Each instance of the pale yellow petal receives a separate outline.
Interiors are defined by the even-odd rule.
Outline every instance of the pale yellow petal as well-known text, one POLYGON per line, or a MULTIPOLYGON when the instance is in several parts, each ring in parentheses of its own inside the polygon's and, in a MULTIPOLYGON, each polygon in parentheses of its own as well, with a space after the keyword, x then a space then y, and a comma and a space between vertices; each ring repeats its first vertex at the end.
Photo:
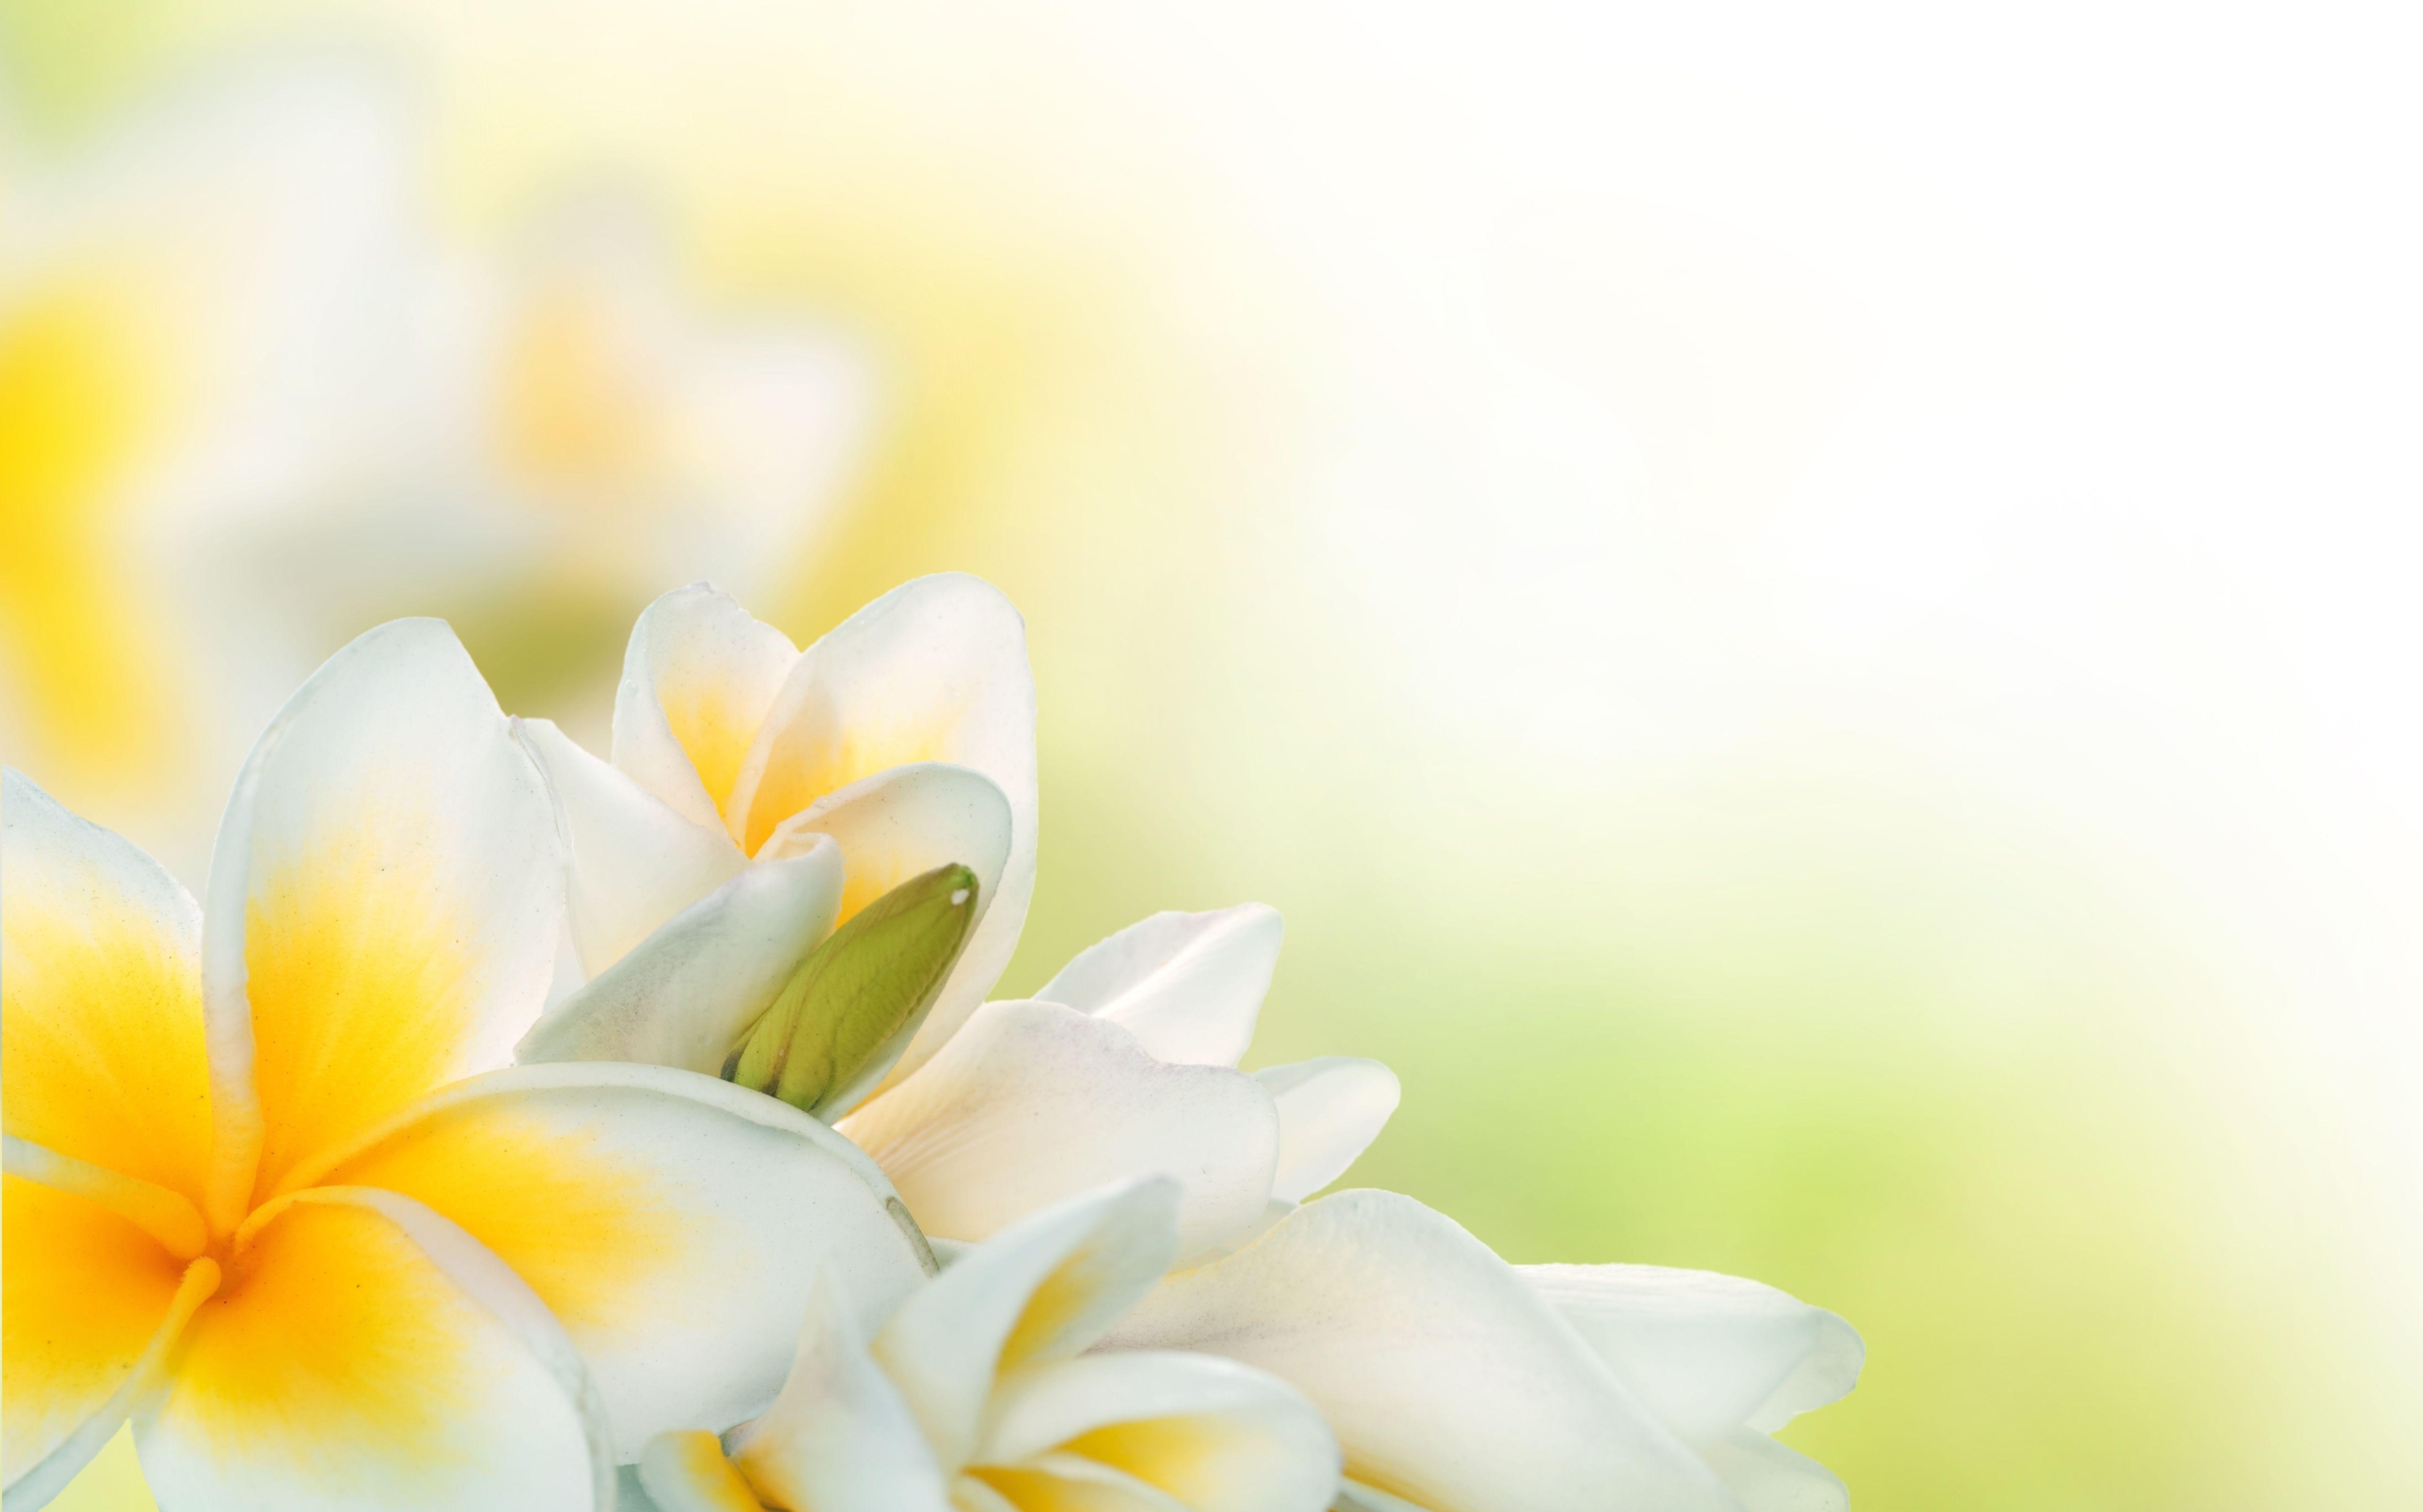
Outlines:
POLYGON ((200 997, 198 909, 181 885, 128 841, 71 816, 23 775, 10 770, 0 777, 0 1008, 8 1027, 0 1039, 0 1110, 8 1133, 60 1154, 201 1200, 209 1158, 211 1088, 200 997))
POLYGON ((147 1478, 165 1506, 240 1505, 270 1512, 344 1507, 496 1509, 515 1512, 606 1512, 614 1483, 602 1418, 568 1341, 527 1286, 454 1226, 394 1193, 313 1189, 257 1214, 217 1295, 197 1311, 178 1353, 172 1384, 155 1410, 137 1416, 136 1438, 147 1478))

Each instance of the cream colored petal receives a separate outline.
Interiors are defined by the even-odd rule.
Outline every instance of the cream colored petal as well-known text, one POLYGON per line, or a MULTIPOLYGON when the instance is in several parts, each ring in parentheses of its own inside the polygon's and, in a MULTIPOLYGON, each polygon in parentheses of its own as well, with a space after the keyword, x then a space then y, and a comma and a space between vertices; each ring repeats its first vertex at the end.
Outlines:
MULTIPOLYGON (((894 887, 942 865, 964 864, 976 873, 978 920, 943 985, 895 1057, 916 1044, 938 1043, 958 1028, 998 975, 1000 961, 985 966, 978 951, 1002 903, 1005 871, 1012 857, 1014 820, 1008 799, 990 777, 969 768, 928 762, 891 768, 828 795, 784 822, 758 851, 759 862, 797 854, 824 836, 840 843, 847 874, 839 917, 843 923, 894 887)), ((899 1080, 901 1058, 879 1086, 899 1080)))
POLYGON ((450 1080, 509 1062, 512 1046, 544 1007, 563 918, 562 860, 546 786, 467 656, 442 622, 406 619, 369 631, 335 656, 295 694, 253 748, 220 827, 205 904, 204 1005, 216 1076, 212 1092, 219 1127, 210 1214, 223 1229, 244 1211, 256 1183, 248 1150, 259 1148, 258 1187, 271 1189, 289 1170, 450 1080))
POLYGON ((328 1506, 605 1512, 612 1506, 613 1465, 602 1410, 568 1338, 528 1285, 460 1229, 419 1204, 390 1192, 322 1188, 258 1215, 239 1267, 187 1328, 166 1398, 136 1420, 136 1444, 147 1480, 164 1506, 241 1506, 269 1512, 312 1512, 328 1506))
POLYGON ((1709 1462, 1748 1512, 1848 1512, 1849 1496, 1842 1482, 1821 1465, 1754 1431, 1744 1429, 1705 1451, 1709 1462))
POLYGON ((943 762, 981 772, 1006 795, 1011 817, 1010 844, 987 915, 966 950, 950 987, 951 1012, 935 1011, 895 1071, 895 1079, 923 1063, 958 1026, 959 1014, 990 989, 1013 951, 1033 889, 1037 828, 1034 689, 1021 619, 999 591, 974 577, 947 573, 912 581, 871 604, 802 653, 765 720, 734 792, 728 812, 746 817, 733 831, 753 855, 783 822, 827 796, 890 768, 922 762, 943 762))
POLYGON ((542 1017, 516 1047, 520 1062, 620 1060, 670 1066, 717 1075, 736 1041, 769 1004, 804 957, 831 931, 843 891, 844 870, 839 845, 827 840, 792 858, 751 867, 669 922, 603 974, 542 1017))
POLYGON ((1300 1202, 1338 1179, 1377 1137, 1400 1103, 1400 1084, 1392 1072, 1377 1061, 1348 1057, 1326 1057, 1259 1071, 1254 1074, 1274 1096, 1280 1122, 1280 1146, 1272 1196, 1282 1202, 1300 1202))
POLYGON ((381 1187, 407 1194, 454 1221, 501 1257, 548 1304, 580 1349, 611 1413, 619 1459, 629 1460, 659 1430, 729 1427, 765 1408, 781 1385, 813 1277, 830 1270, 866 1326, 882 1317, 926 1274, 931 1260, 888 1185, 867 1158, 827 1127, 780 1102, 691 1072, 637 1064, 577 1063, 516 1067, 458 1083, 408 1110, 322 1173, 299 1171, 299 1180, 381 1187))
POLYGON ((747 867, 747 861, 719 824, 699 824, 641 788, 623 772, 583 750, 546 720, 516 720, 515 732, 547 778, 566 854, 568 918, 582 974, 594 979, 668 920, 721 886, 747 867))
POLYGON ((647 1442, 636 1466, 626 1468, 619 1489, 618 1512, 764 1512, 758 1494, 725 1456, 718 1436, 700 1429, 660 1433, 647 1442))
POLYGON ((960 1478, 990 1488, 1019 1512, 1187 1512, 1184 1504, 1156 1488, 1097 1461, 1076 1456, 1051 1454, 1015 1465, 989 1465, 973 1468, 960 1478))
POLYGON ((1407 1198, 1379 1191, 1346 1191, 1306 1204, 1238 1253, 1168 1279, 1112 1332, 1110 1347, 1185 1347, 1226 1356, 1277 1375, 1307 1394, 1339 1436, 1349 1476, 1434 1512, 1592 1512, 1630 1504, 1674 1512, 1735 1512, 1735 1502, 1706 1466, 1656 1423, 1571 1328, 1508 1265, 1453 1222, 1407 1198))
POLYGON ((1061 1003, 1126 1027, 1154 1058, 1174 1063, 1235 1066, 1245 1052, 1277 961, 1283 934, 1281 915, 1265 904, 1246 904, 1210 913, 1161 912, 1080 952, 1035 997, 1061 1003))
POLYGON ((1626 1265, 1574 1265, 1520 1266, 1524 1278, 1576 1329, 1641 1402, 1685 1441, 1702 1450, 1745 1427, 1770 1432, 1796 1415, 1837 1400, 1854 1386, 1865 1354, 1860 1336, 1841 1318, 1756 1281, 1707 1272, 1626 1265))
POLYGON ((1150 1058, 1123 1028, 1056 1004, 1015 1001, 985 1004, 930 1062, 837 1124, 881 1165, 925 1229, 954 1239, 983 1239, 1043 1207, 1112 1182, 1148 1175, 1172 1176, 1183 1188, 1179 1221, 1181 1258, 1208 1250, 1253 1225, 1266 1206, 1278 1142, 1278 1118, 1268 1093, 1251 1076, 1223 1068, 1166 1065, 1150 1058))
POLYGON ((722 810, 767 712, 799 656, 786 636, 752 617, 729 597, 702 582, 668 593, 651 604, 635 624, 615 701, 612 764, 678 813, 703 826, 725 828, 722 810))
POLYGON ((873 1340, 872 1353, 902 1393, 944 1464, 957 1469, 973 1456, 995 1377, 1002 1369, 1072 1357, 1095 1342, 1168 1267, 1177 1251, 1178 1187, 1165 1178, 1148 1178, 1083 1194, 1013 1224, 959 1258, 938 1280, 911 1294, 873 1340))
POLYGON ((1303 1395, 1274 1377, 1214 1356, 1160 1351, 1113 1351, 1029 1365, 1003 1378, 974 1459, 988 1465, 1013 1465, 1040 1456, 1089 1460, 1151 1487, 1194 1512, 1322 1512, 1338 1488, 1341 1461, 1336 1438, 1303 1395))
POLYGON ((209 1178, 212 1070, 205 1045, 199 971, 200 913, 193 899, 163 868, 125 839, 72 816, 20 772, 0 769, 0 1117, 8 1135, 201 1202, 209 1178))
POLYGON ((854 1316, 858 1310, 829 1273, 813 1286, 791 1367, 779 1396, 762 1417, 729 1435, 730 1455, 766 1501, 805 1512, 944 1512, 948 1472, 926 1440, 907 1402, 868 1354, 854 1316))

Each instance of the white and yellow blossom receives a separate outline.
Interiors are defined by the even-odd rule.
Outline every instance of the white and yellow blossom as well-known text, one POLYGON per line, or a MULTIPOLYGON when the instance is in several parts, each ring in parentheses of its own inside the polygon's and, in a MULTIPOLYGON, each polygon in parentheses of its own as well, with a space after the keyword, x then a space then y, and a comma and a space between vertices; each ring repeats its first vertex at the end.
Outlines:
POLYGON ((1767 1437, 1791 1417, 1836 1400, 1853 1386, 1863 1358, 1861 1341, 1840 1318, 1754 1282, 1701 1272, 1630 1265, 1510 1266, 1449 1219, 1399 1194, 1358 1189, 1306 1204, 1236 1253, 1166 1280, 1111 1331, 1111 1347, 1199 1349, 1229 1357, 1290 1380, 1319 1407, 1342 1441, 1348 1488, 1340 1505, 1368 1512, 1594 1512, 1609 1506, 1655 1507, 1660 1512, 1841 1512, 1848 1499, 1832 1474, 1767 1437))
POLYGON ((762 1417, 725 1435, 672 1431, 651 1440, 633 1477, 662 1512, 757 1512, 761 1506, 838 1512, 1322 1512, 1339 1485, 1336 1439, 1299 1393, 1271 1376, 1214 1356, 1168 1351, 1087 1352, 1165 1269, 1177 1251, 1177 1194, 1171 1183, 1150 1180, 1083 1195, 1028 1218, 964 1254, 934 1281, 910 1295, 871 1339, 858 1329, 839 1285, 820 1286, 782 1394, 762 1417))
POLYGON ((520 683, 545 685, 558 661, 586 667, 566 619, 621 617, 671 576, 713 574, 766 591, 789 579, 852 473, 877 402, 873 365, 835 331, 779 310, 717 308, 682 274, 679 222, 639 193, 527 207, 501 229, 460 236, 430 212, 425 110, 385 72, 317 53, 238 61, 65 144, 23 140, 0 103, 0 756, 52 772, 69 802, 100 804, 172 865, 199 869, 216 804, 261 722, 329 650, 387 613, 443 608, 478 626, 520 683))
POLYGON ((365 634, 306 684, 257 745, 228 807, 203 907, 128 842, 73 818, 15 772, 6 775, 0 867, 0 1067, 7 1142, 0 1463, 9 1512, 42 1504, 131 1416, 146 1476, 165 1504, 309 1508, 336 1504, 591 1509, 611 1505, 612 1468, 664 1427, 731 1424, 763 1409, 779 1385, 814 1272, 835 1277, 870 1324, 920 1280, 931 1259, 873 1165, 813 1119, 711 1078, 655 1066, 499 1067, 542 1002, 559 933, 561 859, 546 789, 467 659, 442 624, 405 621, 365 634))
POLYGON ((805 949, 895 885, 942 865, 966 865, 976 876, 977 924, 922 1027, 903 1048, 896 1075, 922 1062, 977 1003, 1013 950, 1033 887, 1037 809, 1033 687, 1019 614, 994 588, 971 577, 945 575, 918 580, 876 601, 805 651, 703 583, 661 597, 635 625, 616 701, 611 762, 597 760, 545 721, 523 721, 522 736, 555 790, 568 846, 572 979, 591 982, 580 1001, 548 1016, 522 1047, 524 1059, 660 1058, 625 1037, 643 1007, 670 991, 727 1014, 686 1039, 689 1068, 711 1073, 805 949), (673 934, 716 940, 677 952, 696 968, 677 967, 662 940, 651 959, 625 963, 635 946, 671 922, 673 934), (735 971, 770 989, 753 1001, 721 985, 735 971))

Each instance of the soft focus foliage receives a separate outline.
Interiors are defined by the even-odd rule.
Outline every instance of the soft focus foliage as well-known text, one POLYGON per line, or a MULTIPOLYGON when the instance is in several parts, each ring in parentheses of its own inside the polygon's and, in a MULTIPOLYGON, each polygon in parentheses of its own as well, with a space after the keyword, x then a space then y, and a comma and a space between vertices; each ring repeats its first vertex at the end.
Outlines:
MULTIPOLYGON (((2386 8, 2209 14, 2140 3, 1956 20, 1924 7, 1160 11, 1120 7, 0 0, 0 753, 199 882, 217 801, 269 708, 352 633, 398 613, 449 615, 510 709, 601 740, 631 614, 691 576, 758 573, 751 603, 801 645, 895 582, 940 569, 987 576, 1027 615, 1047 813, 1031 916, 1000 995, 1036 992, 1074 952, 1153 909, 1275 903, 1291 937, 1249 1066, 1353 1046, 1416 1090, 1355 1177, 1421 1198, 1515 1261, 1625 1260, 1752 1275, 1855 1321, 1870 1350, 1860 1392, 1781 1436, 1843 1475, 1859 1507, 2204 1509, 2414 1503, 2415 1181, 2423 726, 2414 714, 2413 353, 2416 106, 2386 8), (325 112, 314 153, 254 155, 235 189, 159 142, 256 143, 228 99, 325 112), (202 212, 304 195, 325 216, 202 212)), ((122 1442, 59 1507, 142 1505, 122 1442)))

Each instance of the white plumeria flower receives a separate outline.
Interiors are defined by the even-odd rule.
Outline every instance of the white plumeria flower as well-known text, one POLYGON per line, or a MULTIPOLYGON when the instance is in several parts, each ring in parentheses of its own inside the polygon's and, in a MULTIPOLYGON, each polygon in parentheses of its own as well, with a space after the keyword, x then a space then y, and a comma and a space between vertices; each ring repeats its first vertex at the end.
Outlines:
POLYGON ((838 332, 768 310, 726 315, 703 308, 679 273, 666 221, 637 195, 591 194, 548 210, 508 252, 451 258, 431 326, 442 334, 428 354, 431 438, 419 448, 434 472, 422 493, 469 501, 496 519, 522 521, 516 542, 534 571, 626 592, 687 578, 710 578, 753 595, 773 590, 796 568, 857 466, 871 432, 877 391, 871 361, 838 332))
POLYGON ((1302 1394, 1272 1376, 1211 1355, 1162 1351, 1086 1352, 1167 1267, 1177 1249, 1175 1187, 1153 1180, 1085 1194, 1026 1218, 961 1256, 936 1280, 910 1295, 869 1341, 835 1286, 820 1287, 783 1392, 764 1416, 725 1435, 673 1431, 651 1440, 633 1479, 662 1512, 757 1512, 763 1504, 807 1512, 1055 1512, 1078 1506, 1110 1512, 1322 1512, 1339 1486, 1337 1440, 1302 1394))
POLYGON ((436 607, 480 622, 499 645, 529 644, 533 614, 626 613, 671 573, 713 574, 764 590, 793 572, 857 465, 877 396, 872 366, 859 348, 812 323, 773 313, 703 309, 663 245, 673 237, 644 202, 594 200, 538 217, 516 246, 450 246, 424 204, 413 100, 390 79, 314 58, 266 60, 206 79, 64 152, 20 145, 0 110, 0 755, 63 772, 76 802, 103 802, 180 870, 201 869, 215 805, 260 724, 324 655, 372 618, 436 607))
POLYGON ((392 382, 412 314, 404 135, 391 99, 340 69, 249 68, 170 96, 95 140, 63 151, 17 150, 0 115, 8 215, 0 246, 0 734, 15 758, 52 765, 194 863, 206 853, 210 818, 251 736, 320 655, 296 649, 290 608, 298 574, 272 578, 236 548, 264 517, 324 505, 396 420, 392 382))
POLYGON ((1248 1043, 1282 944, 1281 916, 1264 904, 1209 913, 1160 913, 1081 952, 1032 999, 986 1003, 926 1063, 835 1125, 877 1158, 928 1233, 961 1241, 980 1239, 1029 1212, 1104 1181, 1162 1172, 1182 1181, 1180 1261, 1194 1261, 1241 1241, 1338 1177, 1377 1136, 1399 1102, 1397 1078, 1377 1061, 1333 1056, 1246 1074, 1234 1069, 1248 1043))
POLYGON ((635 625, 615 705, 612 761, 598 761, 546 721, 523 721, 522 736, 554 788, 570 853, 568 977, 589 985, 541 1023, 520 1048, 524 1060, 625 1059, 676 1064, 710 1074, 809 947, 897 884, 941 865, 964 864, 975 873, 977 921, 955 966, 900 1057, 896 1075, 922 1062, 978 1002, 1012 952, 1034 886, 1036 808, 1034 692, 1019 615, 998 591, 973 577, 943 575, 915 581, 874 602, 805 651, 703 583, 661 597, 635 625))
POLYGON ((1336 1057, 1247 1075, 1236 1070, 1276 962, 1281 921, 1268 907, 1155 916, 1084 952, 1033 1000, 977 1004, 1014 948, 1034 870, 1033 690, 1016 612, 986 583, 950 575, 917 581, 878 601, 802 654, 721 593, 696 586, 660 598, 635 629, 618 702, 613 762, 597 761, 545 722, 524 722, 524 737, 551 777, 570 840, 573 946, 587 984, 548 1014, 518 1048, 524 1061, 628 1059, 714 1073, 812 946, 892 887, 942 864, 966 864, 976 873, 979 920, 923 1023, 911 1022, 864 1079, 869 1101, 831 1115, 884 1166, 926 1233, 974 1242, 1037 1209, 1117 1179, 1165 1173, 1182 1180, 1181 1254, 1193 1260, 1232 1244, 1338 1176, 1377 1133, 1398 1100, 1395 1077, 1375 1063, 1336 1057))
POLYGON ((1202 1349, 1255 1365, 1294 1384, 1322 1410, 1343 1442, 1347 1488, 1339 1505, 1364 1512, 1586 1512, 1616 1506, 1690 1512, 1840 1512, 1848 1500, 1835 1476, 1766 1437, 1793 1416, 1838 1399, 1853 1386, 1864 1355, 1858 1335, 1838 1317, 1757 1283, 1706 1273, 1629 1265, 1510 1266, 1451 1220, 1399 1194, 1358 1189, 1307 1203, 1234 1254, 1165 1280, 1109 1334, 1110 1347, 1202 1349))
POLYGON ((869 1326, 923 1280, 932 1257, 873 1163, 825 1126, 774 1101, 683 1070, 626 1065, 505 1066, 509 1048, 541 1007, 560 931, 562 862, 547 791, 467 656, 443 624, 404 620, 361 636, 302 687, 254 748, 225 815, 203 906, 133 845, 72 817, 12 770, 0 795, 0 1083, 5 1083, 5 1327, 0 1327, 0 1449, 9 1509, 41 1505, 131 1417, 145 1474, 166 1505, 302 1508, 340 1504, 590 1509, 611 1506, 614 1467, 669 1426, 730 1425, 763 1410, 779 1388, 814 1275, 830 1275, 869 1326))

